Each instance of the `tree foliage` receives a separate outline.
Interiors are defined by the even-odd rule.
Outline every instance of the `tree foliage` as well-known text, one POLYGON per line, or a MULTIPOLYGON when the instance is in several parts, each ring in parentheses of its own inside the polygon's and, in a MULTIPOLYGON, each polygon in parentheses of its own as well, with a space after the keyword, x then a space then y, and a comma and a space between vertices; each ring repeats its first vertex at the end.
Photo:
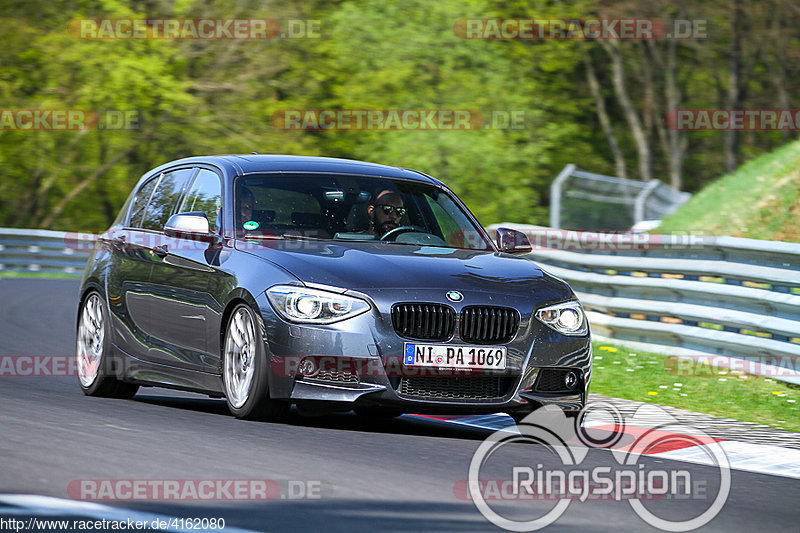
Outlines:
POLYGON ((3 109, 88 109, 103 117, 106 111, 136 111, 139 120, 133 129, 0 131, 0 226, 95 230, 108 226, 139 176, 154 166, 187 155, 260 152, 323 155, 363 159, 417 169, 442 179, 463 198, 484 224, 502 221, 546 223, 549 182, 565 164, 641 179, 656 177, 694 191, 731 165, 791 140, 794 132, 674 132, 664 126, 663 116, 670 108, 790 108, 798 82, 798 9, 783 0, 689 3, 580 1, 569 4, 531 0, 422 1, 232 0, 29 0, 24 3, 1 1, 5 22, 4 51, 0 64, 0 94, 3 109), (460 39, 453 30, 456 20, 471 17, 535 18, 652 17, 708 20, 708 37, 674 41, 517 41, 460 39), (254 40, 90 40, 73 38, 66 30, 70 20, 88 18, 201 18, 270 18, 320 21, 321 38, 254 40), (275 112, 288 109, 441 109, 478 111, 486 127, 461 131, 368 131, 364 130, 298 131, 277 128, 270 120, 275 112), (518 127, 501 127, 491 119, 513 113, 524 118, 518 127))

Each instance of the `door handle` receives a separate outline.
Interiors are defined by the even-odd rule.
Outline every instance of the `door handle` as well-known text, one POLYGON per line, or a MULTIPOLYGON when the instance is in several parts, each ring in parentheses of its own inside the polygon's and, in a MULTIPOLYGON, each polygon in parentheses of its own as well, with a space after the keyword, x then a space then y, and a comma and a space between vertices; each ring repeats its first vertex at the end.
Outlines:
POLYGON ((160 245, 154 247, 153 250, 156 256, 162 258, 168 255, 168 250, 167 245, 160 245))

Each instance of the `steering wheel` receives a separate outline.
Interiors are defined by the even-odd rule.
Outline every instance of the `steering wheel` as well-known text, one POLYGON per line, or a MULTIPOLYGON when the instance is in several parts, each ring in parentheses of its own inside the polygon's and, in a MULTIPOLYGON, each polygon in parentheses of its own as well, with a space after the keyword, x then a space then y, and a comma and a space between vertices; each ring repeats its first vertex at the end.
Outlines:
POLYGON ((404 233, 411 232, 428 233, 425 229, 418 226, 409 225, 405 226, 400 226, 389 231, 384 234, 379 240, 383 241, 392 240, 396 240, 397 236, 404 233))

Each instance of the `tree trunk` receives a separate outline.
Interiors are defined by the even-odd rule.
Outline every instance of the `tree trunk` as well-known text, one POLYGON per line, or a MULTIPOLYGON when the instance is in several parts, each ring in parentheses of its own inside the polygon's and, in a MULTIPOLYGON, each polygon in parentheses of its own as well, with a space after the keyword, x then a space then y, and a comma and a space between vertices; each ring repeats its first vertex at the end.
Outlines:
MULTIPOLYGON (((741 105, 741 92, 742 32, 743 19, 745 15, 742 9, 741 0, 734 0, 731 9, 730 21, 731 27, 731 39, 729 53, 728 91, 727 90, 726 106, 728 110, 739 109, 741 105)), ((734 171, 738 165, 739 142, 738 132, 732 129, 727 129, 724 134, 724 158, 725 170, 729 173, 734 171)))
MULTIPOLYGON (((682 187, 682 167, 687 143, 685 133, 676 129, 666 129, 663 120, 655 123, 667 162, 670 185, 679 191, 682 187)), ((677 41, 673 39, 666 43, 666 60, 662 59, 658 52, 658 44, 647 40, 647 44, 652 53, 652 56, 664 72, 664 92, 667 112, 678 109, 681 101, 681 91, 678 87, 677 78, 677 41)), ((686 15, 681 14, 678 18, 682 18, 686 15)))
POLYGON ((616 173, 617 177, 623 178, 627 178, 627 170, 624 155, 620 147, 612 126, 605 104, 598 80, 588 52, 584 49, 583 54, 583 59, 586 70, 587 81, 592 95, 596 104, 598 118, 604 133, 608 141, 615 163, 616 173))
MULTIPOLYGON (((771 24, 772 32, 772 38, 776 43, 774 54, 770 57, 766 58, 764 62, 770 73, 770 78, 775 85, 779 107, 782 109, 791 109, 791 103, 789 93, 789 86, 785 40, 786 27, 783 16, 785 14, 776 10, 771 24)), ((791 133, 788 129, 780 131, 782 143, 787 143, 791 138, 791 133)))
POLYGON ((625 85, 623 61, 619 49, 618 41, 599 41, 612 60, 613 74, 612 78, 616 96, 622 109, 627 122, 631 130, 637 147, 640 178, 645 181, 652 179, 651 150, 643 127, 629 96, 625 85))

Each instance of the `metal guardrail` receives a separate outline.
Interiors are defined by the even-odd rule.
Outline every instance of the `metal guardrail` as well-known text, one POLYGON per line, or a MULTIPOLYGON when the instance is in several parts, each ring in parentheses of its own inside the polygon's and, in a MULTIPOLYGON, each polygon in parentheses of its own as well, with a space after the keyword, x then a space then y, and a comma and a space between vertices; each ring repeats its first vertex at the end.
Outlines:
POLYGON ((90 250, 93 245, 92 235, 43 230, 0 228, 0 272, 61 274, 71 276, 80 276, 85 266, 90 250))
POLYGON ((550 273, 568 282, 584 305, 593 332, 616 339, 684 349, 685 353, 720 355, 774 362, 779 368, 787 367, 786 375, 775 378, 800 384, 800 244, 738 238, 683 235, 665 236, 577 232, 514 224, 497 224, 487 228, 508 227, 525 232, 534 246, 530 257, 550 273))

